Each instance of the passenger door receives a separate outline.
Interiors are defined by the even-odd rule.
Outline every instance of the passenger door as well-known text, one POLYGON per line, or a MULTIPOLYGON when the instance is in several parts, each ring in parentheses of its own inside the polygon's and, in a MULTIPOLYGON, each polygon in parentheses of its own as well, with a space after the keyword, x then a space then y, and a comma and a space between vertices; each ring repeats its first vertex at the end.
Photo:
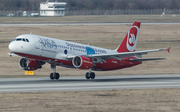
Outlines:
POLYGON ((40 49, 40 38, 38 37, 34 37, 35 43, 35 49, 40 49))
POLYGON ((43 52, 42 53, 40 42, 40 37, 34 36, 34 41, 35 39, 34 43, 35 41, 35 50, 34 51, 36 54, 37 55, 41 56, 43 52))

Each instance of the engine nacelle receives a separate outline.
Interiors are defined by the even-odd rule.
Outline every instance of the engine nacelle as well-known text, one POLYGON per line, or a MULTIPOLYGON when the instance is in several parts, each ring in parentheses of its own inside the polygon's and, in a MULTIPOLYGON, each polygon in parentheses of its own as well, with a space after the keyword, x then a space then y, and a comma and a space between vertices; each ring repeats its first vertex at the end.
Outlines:
POLYGON ((43 67, 41 66, 45 64, 45 62, 41 61, 33 60, 35 59, 31 59, 30 58, 29 63, 27 67, 28 60, 25 58, 21 58, 19 61, 19 66, 24 70, 35 70, 40 69, 43 67))
POLYGON ((73 58, 72 62, 74 67, 82 69, 88 69, 92 68, 94 64, 91 58, 86 57, 82 56, 77 56, 73 58))

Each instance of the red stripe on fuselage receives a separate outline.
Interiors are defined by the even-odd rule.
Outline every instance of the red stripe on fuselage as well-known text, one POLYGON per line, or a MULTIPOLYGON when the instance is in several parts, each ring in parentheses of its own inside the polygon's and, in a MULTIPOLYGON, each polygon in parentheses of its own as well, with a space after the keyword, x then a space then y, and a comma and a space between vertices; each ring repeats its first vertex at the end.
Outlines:
MULTIPOLYGON (((125 68, 134 66, 143 63, 141 62, 135 62, 128 60, 131 59, 137 59, 137 57, 132 56, 130 57, 125 57, 121 58, 120 57, 121 61, 116 59, 109 59, 105 60, 106 62, 107 63, 102 62, 104 63, 97 63, 95 67, 94 66, 93 70, 104 71, 113 70, 125 68)), ((45 61, 51 64, 55 64, 60 66, 69 67, 74 67, 72 63, 72 61, 65 60, 55 59, 50 58, 46 57, 38 56, 29 54, 19 53, 14 53, 16 54, 23 57, 34 59, 42 61, 45 61), (67 66, 64 66, 65 65, 67 66)))
POLYGON ((37 60, 41 61, 45 61, 51 64, 61 65, 65 65, 73 67, 73 65, 71 61, 63 60, 56 59, 45 57, 28 54, 20 53, 14 53, 20 56, 28 58, 37 60))
POLYGON ((101 63, 96 64, 95 70, 96 69, 102 69, 103 71, 114 70, 125 68, 134 66, 140 64, 142 64, 142 62, 135 62, 128 60, 131 59, 137 59, 137 57, 136 57, 130 56, 132 57, 125 57, 121 58, 120 57, 121 61, 116 59, 107 59, 105 64, 104 61, 102 65, 101 63))

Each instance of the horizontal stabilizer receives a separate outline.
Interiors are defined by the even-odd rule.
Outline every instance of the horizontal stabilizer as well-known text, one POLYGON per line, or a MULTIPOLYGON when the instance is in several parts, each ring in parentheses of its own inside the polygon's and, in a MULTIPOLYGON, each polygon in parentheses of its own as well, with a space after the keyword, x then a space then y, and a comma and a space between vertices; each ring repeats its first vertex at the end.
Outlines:
POLYGON ((165 49, 169 52, 167 53, 170 53, 170 49, 172 47, 167 48, 169 49, 165 49))
POLYGON ((151 58, 147 59, 129 59, 132 61, 137 61, 135 62, 143 61, 147 61, 160 60, 167 59, 165 58, 151 58))

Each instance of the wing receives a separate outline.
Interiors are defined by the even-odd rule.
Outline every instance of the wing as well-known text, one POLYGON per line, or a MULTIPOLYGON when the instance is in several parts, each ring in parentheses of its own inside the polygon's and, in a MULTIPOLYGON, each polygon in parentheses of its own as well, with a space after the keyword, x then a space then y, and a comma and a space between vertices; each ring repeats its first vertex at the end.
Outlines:
POLYGON ((135 61, 136 62, 143 61, 147 61, 158 60, 162 60, 167 58, 149 58, 147 59, 130 59, 130 61, 135 61))
MULTIPOLYGON (((107 59, 111 59, 113 58, 121 61, 120 57, 121 59, 121 57, 136 56, 140 58, 142 58, 142 55, 149 54, 147 53, 153 52, 166 51, 170 52, 170 47, 167 49, 161 49, 147 50, 143 51, 127 52, 118 53, 108 54, 104 54, 88 55, 83 55, 86 57, 93 58, 91 59, 96 59, 96 63, 102 63, 102 61, 106 63, 105 59, 106 60, 107 59)), ((161 60, 166 58, 153 58, 151 59, 141 59, 131 60, 134 61, 144 61, 157 60, 161 60)), ((74 57, 76 56, 69 56, 69 57, 67 56, 68 59, 72 59, 74 57)))
POLYGON ((9 57, 15 56, 22 57, 13 53, 8 53, 6 54, 11 56, 9 57))

